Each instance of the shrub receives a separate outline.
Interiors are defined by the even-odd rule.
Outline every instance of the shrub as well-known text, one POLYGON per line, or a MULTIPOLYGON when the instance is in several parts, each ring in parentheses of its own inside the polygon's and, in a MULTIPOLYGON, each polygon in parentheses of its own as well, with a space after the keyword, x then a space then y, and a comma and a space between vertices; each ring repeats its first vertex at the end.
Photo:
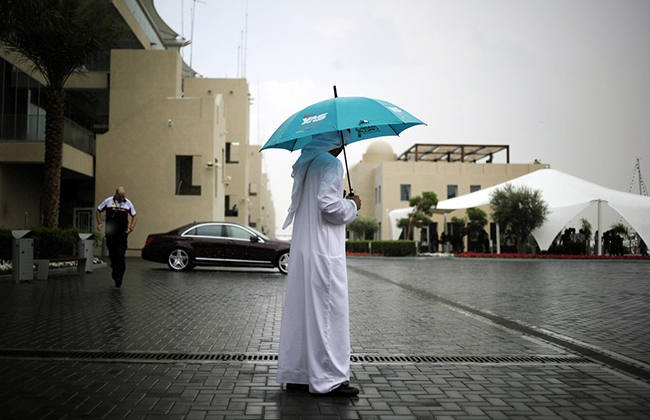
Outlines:
POLYGON ((367 238, 371 238, 374 234, 379 228, 378 222, 375 218, 359 215, 354 221, 347 225, 347 230, 354 232, 357 238, 363 238, 364 240, 367 238))
POLYGON ((0 229, 0 260, 4 260, 9 261, 12 259, 12 237, 11 230, 7 229, 0 229))
POLYGON ((581 255, 586 253, 586 244, 581 242, 568 242, 561 245, 551 245, 546 253, 553 255, 581 255))
POLYGON ((375 240, 371 241, 350 241, 346 242, 346 252, 353 252, 366 253, 370 251, 369 244, 370 244, 373 254, 380 254, 384 256, 404 256, 415 255, 416 251, 416 246, 415 241, 388 241, 375 240))
POLYGON ((44 259, 52 258, 63 255, 72 255, 76 254, 76 245, 79 239, 78 234, 80 231, 77 229, 71 229, 49 228, 42 227, 34 230, 34 238, 35 258, 44 259))
MULTIPOLYGON (((79 240, 78 233, 89 233, 86 231, 74 228, 60 229, 62 228, 48 228, 40 227, 33 230, 34 246, 34 258, 39 259, 50 259, 58 256, 71 255, 76 255, 76 247, 79 240)), ((0 229, 0 260, 12 261, 12 235, 10 229, 0 229)), ((101 236, 99 232, 93 232, 95 236, 94 244, 95 248, 101 244, 101 236)))

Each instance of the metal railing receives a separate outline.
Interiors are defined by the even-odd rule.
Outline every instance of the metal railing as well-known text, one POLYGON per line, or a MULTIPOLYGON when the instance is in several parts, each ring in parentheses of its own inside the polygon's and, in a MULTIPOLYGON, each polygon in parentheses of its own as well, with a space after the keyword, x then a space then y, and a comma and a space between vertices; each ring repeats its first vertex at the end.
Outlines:
MULTIPOLYGON (((0 141, 17 141, 36 142, 45 140, 45 115, 22 115, 2 114, 0 117, 0 141)), ((63 136, 64 143, 94 156, 95 154, 95 139, 93 133, 81 126, 68 119, 64 119, 63 136)))

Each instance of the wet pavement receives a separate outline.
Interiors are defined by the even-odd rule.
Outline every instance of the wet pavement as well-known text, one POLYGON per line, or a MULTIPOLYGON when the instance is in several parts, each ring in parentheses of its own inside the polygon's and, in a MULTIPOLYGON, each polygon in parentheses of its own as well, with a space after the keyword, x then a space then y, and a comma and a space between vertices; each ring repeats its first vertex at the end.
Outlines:
POLYGON ((274 270, 202 269, 176 274, 159 265, 129 258, 124 286, 115 290, 107 268, 81 278, 70 276, 18 285, 0 281, 0 419, 44 418, 127 419, 300 419, 500 419, 650 419, 650 263, 622 261, 468 260, 428 258, 349 258, 352 382, 362 390, 357 399, 317 398, 306 393, 285 391, 274 382, 285 277, 274 270))

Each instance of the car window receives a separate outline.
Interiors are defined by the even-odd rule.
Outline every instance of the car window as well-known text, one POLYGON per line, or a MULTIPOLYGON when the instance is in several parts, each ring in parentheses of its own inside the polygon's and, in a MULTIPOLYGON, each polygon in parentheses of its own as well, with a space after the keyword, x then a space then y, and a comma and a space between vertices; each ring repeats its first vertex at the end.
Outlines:
POLYGON ((220 225, 201 225, 203 226, 198 226, 196 229, 196 235, 201 236, 222 237, 222 226, 220 225))
POLYGON ((257 230, 256 229, 249 226, 246 226, 260 237, 265 240, 270 240, 270 238, 266 235, 257 230))
POLYGON ((194 235, 198 234, 196 232, 196 228, 192 228, 194 229, 191 229, 185 233, 183 234, 186 236, 190 235, 194 235))
POLYGON ((249 240, 252 235, 251 232, 248 231, 240 227, 236 226, 227 226, 227 235, 228 237, 233 238, 244 239, 249 240))

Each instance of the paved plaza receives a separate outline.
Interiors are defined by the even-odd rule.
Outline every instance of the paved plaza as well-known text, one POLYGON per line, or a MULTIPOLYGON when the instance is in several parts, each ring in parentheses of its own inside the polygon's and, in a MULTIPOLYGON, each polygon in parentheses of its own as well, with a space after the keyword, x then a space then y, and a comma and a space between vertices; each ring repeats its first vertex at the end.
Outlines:
POLYGON ((523 419, 650 419, 650 263, 627 261, 470 260, 447 258, 348 258, 352 353, 351 382, 361 390, 359 398, 312 397, 309 393, 283 390, 275 381, 279 332, 286 276, 272 270, 199 268, 187 273, 174 273, 159 265, 129 257, 123 288, 114 289, 108 268, 83 277, 67 276, 15 285, 10 281, 0 281, 0 419, 523 419))

